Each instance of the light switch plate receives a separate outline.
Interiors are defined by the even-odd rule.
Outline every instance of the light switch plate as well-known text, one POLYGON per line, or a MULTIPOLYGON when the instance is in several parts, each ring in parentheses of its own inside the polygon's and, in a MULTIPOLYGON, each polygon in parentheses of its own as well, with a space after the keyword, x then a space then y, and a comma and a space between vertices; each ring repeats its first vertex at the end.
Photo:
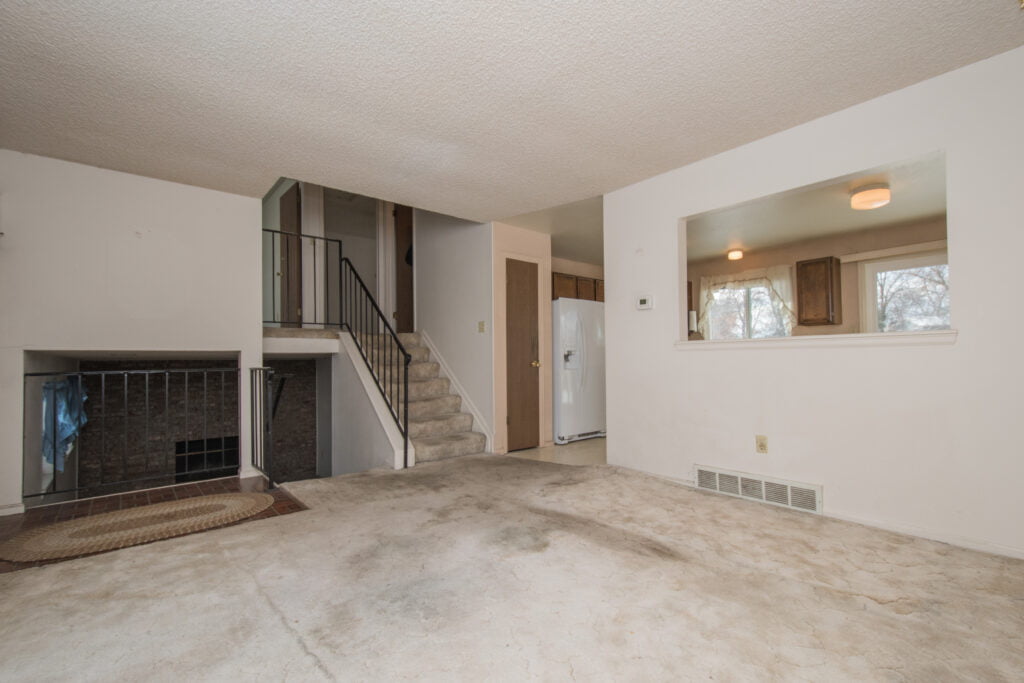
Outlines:
POLYGON ((649 295, 641 295, 636 297, 636 308, 639 310, 645 310, 652 309, 654 304, 653 297, 649 295))
POLYGON ((478 333, 485 333, 486 331, 486 322, 484 321, 479 321, 478 324, 478 333))

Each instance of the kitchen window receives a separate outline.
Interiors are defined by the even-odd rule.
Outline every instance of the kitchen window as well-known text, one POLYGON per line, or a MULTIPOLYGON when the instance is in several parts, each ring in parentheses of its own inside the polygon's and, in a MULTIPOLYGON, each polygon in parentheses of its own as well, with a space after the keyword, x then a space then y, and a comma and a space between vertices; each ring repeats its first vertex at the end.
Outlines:
POLYGON ((790 336, 794 320, 792 298, 792 272, 789 266, 753 270, 735 274, 701 278, 700 298, 702 309, 699 325, 705 340, 755 339, 790 336))
POLYGON ((907 257, 866 262, 862 264, 862 332, 911 332, 950 329, 949 271, 946 251, 941 251, 907 257))

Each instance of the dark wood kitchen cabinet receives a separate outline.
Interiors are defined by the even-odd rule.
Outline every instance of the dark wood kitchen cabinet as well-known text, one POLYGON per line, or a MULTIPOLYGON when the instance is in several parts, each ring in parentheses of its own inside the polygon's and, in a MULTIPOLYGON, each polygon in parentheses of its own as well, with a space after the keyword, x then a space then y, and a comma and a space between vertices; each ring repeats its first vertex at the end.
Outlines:
POLYGON ((796 262, 797 321, 799 325, 823 325, 842 324, 841 300, 841 280, 840 275, 841 263, 838 258, 830 256, 796 262))

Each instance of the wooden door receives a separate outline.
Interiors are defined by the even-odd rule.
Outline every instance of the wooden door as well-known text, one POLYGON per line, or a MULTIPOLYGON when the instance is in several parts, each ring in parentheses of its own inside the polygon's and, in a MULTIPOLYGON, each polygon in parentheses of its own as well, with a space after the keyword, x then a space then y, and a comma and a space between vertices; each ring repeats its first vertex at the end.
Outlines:
POLYGON ((396 280, 395 287, 395 307, 394 315, 397 333, 414 332, 413 231, 413 213, 411 207, 396 205, 394 211, 396 280))
POLYGON ((280 240, 280 299, 281 305, 280 320, 283 327, 300 327, 302 319, 302 293, 301 222, 301 200, 299 183, 295 184, 281 196, 279 204, 280 240))
POLYGON ((539 446, 539 398, 540 380, 538 306, 538 264, 506 258, 506 309, 508 450, 512 451, 539 446))

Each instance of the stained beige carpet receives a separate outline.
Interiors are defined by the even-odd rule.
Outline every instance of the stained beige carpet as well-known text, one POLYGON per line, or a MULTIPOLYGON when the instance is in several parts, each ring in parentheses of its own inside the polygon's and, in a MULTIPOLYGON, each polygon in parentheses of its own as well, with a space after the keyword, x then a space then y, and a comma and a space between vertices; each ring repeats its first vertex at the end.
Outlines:
POLYGON ((166 502, 95 515, 28 530, 19 534, 0 546, 0 559, 16 562, 29 562, 58 559, 106 551, 188 534, 235 522, 257 514, 275 502, 273 496, 263 493, 230 493, 196 497, 183 500, 166 502))

